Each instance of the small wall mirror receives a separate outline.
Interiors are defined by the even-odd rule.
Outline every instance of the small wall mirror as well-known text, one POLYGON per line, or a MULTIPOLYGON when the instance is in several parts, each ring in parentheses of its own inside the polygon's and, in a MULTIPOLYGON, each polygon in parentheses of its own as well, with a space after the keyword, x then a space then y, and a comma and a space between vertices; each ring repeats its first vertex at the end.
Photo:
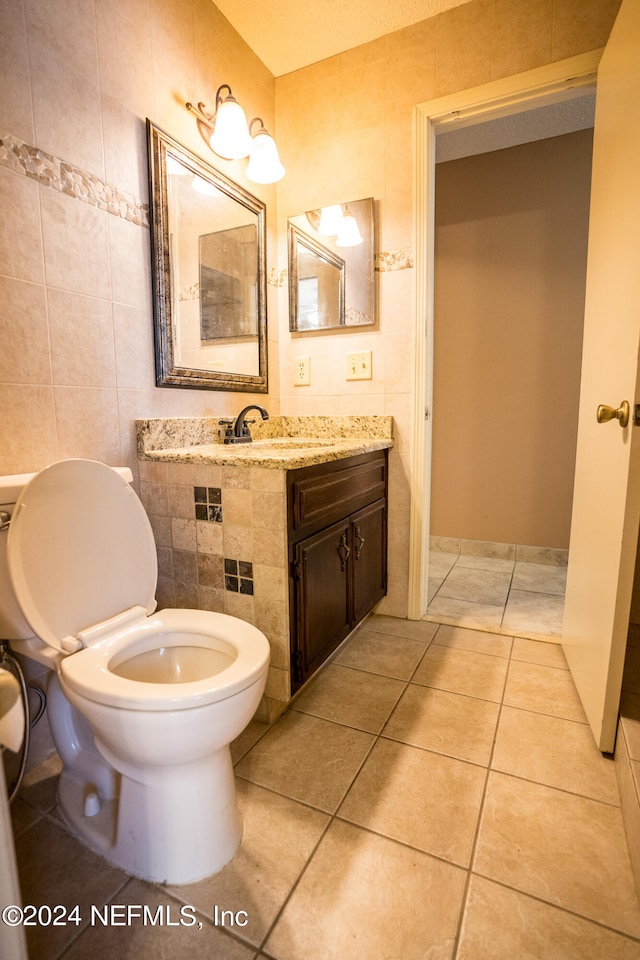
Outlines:
POLYGON ((374 250, 373 225, 373 198, 311 210, 290 219, 288 223, 290 331, 315 331, 326 328, 364 326, 375 323, 374 250))
POLYGON ((234 183, 147 120, 149 159, 154 317, 156 345, 156 385, 267 393, 265 219, 265 204, 234 183))

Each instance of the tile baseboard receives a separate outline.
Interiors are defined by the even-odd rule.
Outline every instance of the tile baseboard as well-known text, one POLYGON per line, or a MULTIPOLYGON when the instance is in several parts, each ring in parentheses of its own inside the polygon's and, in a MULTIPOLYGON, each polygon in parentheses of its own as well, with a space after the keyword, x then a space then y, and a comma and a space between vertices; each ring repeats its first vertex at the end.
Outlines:
POLYGON ((430 536, 430 551, 488 557, 523 562, 553 565, 558 566, 566 566, 568 562, 568 550, 557 548, 533 546, 435 536, 430 536))

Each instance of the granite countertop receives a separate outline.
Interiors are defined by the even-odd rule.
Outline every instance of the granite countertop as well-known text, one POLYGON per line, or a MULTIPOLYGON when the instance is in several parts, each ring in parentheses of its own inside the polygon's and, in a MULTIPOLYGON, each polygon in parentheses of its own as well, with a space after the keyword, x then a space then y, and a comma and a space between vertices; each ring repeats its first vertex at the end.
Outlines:
POLYGON ((224 444, 219 436, 218 420, 200 419, 137 421, 138 437, 138 454, 140 459, 164 462, 260 467, 274 469, 293 469, 386 449, 393 445, 391 417, 275 417, 251 426, 252 443, 224 444))

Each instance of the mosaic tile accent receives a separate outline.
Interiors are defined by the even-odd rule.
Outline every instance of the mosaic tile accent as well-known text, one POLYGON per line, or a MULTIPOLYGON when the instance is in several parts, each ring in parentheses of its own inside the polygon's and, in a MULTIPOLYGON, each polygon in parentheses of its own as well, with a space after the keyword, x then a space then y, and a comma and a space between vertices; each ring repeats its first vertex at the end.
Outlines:
MULTIPOLYGON (((412 248, 389 251, 382 251, 374 255, 374 272, 389 272, 414 268, 414 254, 412 248)), ((272 267, 268 280, 269 285, 280 288, 288 283, 288 273, 287 269, 277 270, 272 267)), ((361 315, 362 319, 354 318, 349 318, 349 324, 372 323, 371 318, 361 315)), ((189 300, 189 296, 185 295, 180 298, 189 300)))
POLYGON ((375 259, 374 268, 376 272, 387 272, 414 268, 414 253, 412 248, 393 251, 380 252, 375 255, 375 259))
POLYGON ((225 584, 225 589, 229 591, 246 595, 254 595, 253 568, 253 562, 224 558, 225 584))
POLYGON ((221 488, 213 487, 194 487, 195 516, 197 520, 212 522, 222 523, 222 493, 221 488))
POLYGON ((0 136, 0 164, 69 196, 82 201, 132 223, 145 227, 149 226, 149 204, 141 203, 132 196, 107 183, 100 178, 58 158, 8 133, 2 132, 0 136))
POLYGON ((200 282, 196 282, 188 286, 181 287, 178 294, 179 301, 198 301, 200 298, 200 282))
POLYGON ((345 315, 346 325, 350 326, 365 325, 369 325, 375 322, 373 318, 367 314, 354 308, 346 308, 345 315))
POLYGON ((272 267, 268 279, 268 284, 277 288, 285 286, 288 279, 288 272, 286 269, 276 270, 277 269, 272 267))

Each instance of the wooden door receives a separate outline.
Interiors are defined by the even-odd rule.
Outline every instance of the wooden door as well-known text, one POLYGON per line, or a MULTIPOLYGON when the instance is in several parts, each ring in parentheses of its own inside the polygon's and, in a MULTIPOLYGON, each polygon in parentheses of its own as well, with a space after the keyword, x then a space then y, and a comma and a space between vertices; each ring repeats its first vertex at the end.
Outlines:
POLYGON ((635 402, 639 398, 638 381, 640 334, 640 88, 640 0, 624 0, 598 69, 582 375, 576 470, 563 641, 564 650, 598 746, 603 751, 612 751, 615 739, 640 517, 640 429, 632 425, 635 402), (630 424, 622 428, 617 419, 598 424, 595 414, 600 403, 617 408, 624 399, 631 404, 630 424))

